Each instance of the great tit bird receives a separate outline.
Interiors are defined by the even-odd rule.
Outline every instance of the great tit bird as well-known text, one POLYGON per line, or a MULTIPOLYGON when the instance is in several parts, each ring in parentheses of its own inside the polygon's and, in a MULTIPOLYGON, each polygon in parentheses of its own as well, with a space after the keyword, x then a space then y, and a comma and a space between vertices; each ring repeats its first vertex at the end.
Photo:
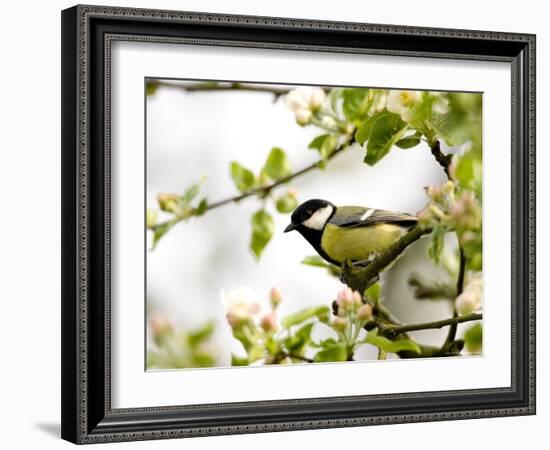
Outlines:
POLYGON ((343 206, 337 207, 328 201, 319 199, 313 199, 305 202, 296 208, 291 216, 291 223, 284 229, 285 233, 294 230, 298 231, 314 248, 320 256, 330 263, 340 266, 343 262, 348 260, 352 262, 371 260, 389 247, 417 223, 417 218, 408 214, 356 206, 343 206))

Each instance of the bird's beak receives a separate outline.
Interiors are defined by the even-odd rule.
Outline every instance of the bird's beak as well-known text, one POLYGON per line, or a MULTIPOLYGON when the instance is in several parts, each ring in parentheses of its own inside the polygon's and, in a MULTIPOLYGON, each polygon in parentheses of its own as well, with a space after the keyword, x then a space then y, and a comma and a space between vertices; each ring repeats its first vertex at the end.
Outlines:
POLYGON ((291 222, 284 230, 285 233, 295 230, 297 227, 297 225, 291 222))

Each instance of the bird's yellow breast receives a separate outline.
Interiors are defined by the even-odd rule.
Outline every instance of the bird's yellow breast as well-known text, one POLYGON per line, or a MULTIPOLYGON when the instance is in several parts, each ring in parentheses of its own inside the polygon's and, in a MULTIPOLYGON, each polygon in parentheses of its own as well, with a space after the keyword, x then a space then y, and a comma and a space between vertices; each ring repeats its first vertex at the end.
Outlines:
POLYGON ((376 224, 364 227, 350 228, 344 228, 328 223, 325 227, 321 241, 321 246, 328 256, 341 264, 346 260, 358 261, 366 259, 384 251, 403 235, 407 230, 400 226, 392 224, 376 224))

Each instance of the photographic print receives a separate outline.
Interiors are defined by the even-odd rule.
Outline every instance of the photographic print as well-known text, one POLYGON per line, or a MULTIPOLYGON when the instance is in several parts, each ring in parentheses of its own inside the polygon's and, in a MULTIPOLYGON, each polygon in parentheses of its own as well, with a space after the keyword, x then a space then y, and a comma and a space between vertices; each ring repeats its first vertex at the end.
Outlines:
POLYGON ((483 293, 482 266, 482 92, 421 91, 405 86, 396 88, 286 85, 254 82, 146 78, 145 82, 146 122, 146 204, 144 225, 146 261, 146 369, 150 370, 356 362, 445 357, 482 356, 483 293))

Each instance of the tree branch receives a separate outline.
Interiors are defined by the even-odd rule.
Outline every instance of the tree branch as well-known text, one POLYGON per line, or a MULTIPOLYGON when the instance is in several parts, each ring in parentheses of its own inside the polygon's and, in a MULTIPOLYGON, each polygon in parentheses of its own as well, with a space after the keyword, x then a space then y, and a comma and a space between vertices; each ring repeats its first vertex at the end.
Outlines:
POLYGON ((449 154, 444 154, 441 150, 440 140, 436 140, 433 145, 430 146, 431 152, 434 157, 444 170, 448 178, 450 178, 449 171, 449 166, 452 160, 453 155, 449 154))
MULTIPOLYGON (((443 168, 448 178, 450 179, 449 169, 452 159, 452 155, 443 153, 441 150, 440 140, 437 140, 430 146, 432 154, 436 160, 443 168)), ((466 262, 464 252, 459 241, 460 261, 459 272, 457 281, 456 294, 457 298, 461 294, 463 290, 466 262)), ((456 337, 457 327, 457 323, 453 323, 450 327, 447 337, 443 345, 442 349, 448 348, 454 341, 456 337)), ((457 313, 453 303, 453 318, 457 318, 457 313)))
POLYGON ((471 313, 473 314, 462 316, 457 316, 447 319, 431 322, 413 324, 403 325, 384 325, 380 324, 379 327, 381 334, 390 339, 392 339, 401 334, 413 331, 432 329, 438 329, 447 326, 455 326, 460 323, 472 321, 482 320, 482 314, 476 313, 471 313))
POLYGON ((378 276, 381 271, 392 262, 410 245, 416 241, 431 230, 421 228, 417 226, 410 230, 384 252, 379 255, 370 262, 366 261, 360 261, 353 263, 347 262, 342 265, 342 271, 341 278, 344 283, 354 290, 362 293, 378 280, 378 276), (366 267, 360 265, 367 263, 366 267))
MULTIPOLYGON (((462 248, 459 243, 460 260, 459 263, 459 271, 457 279, 456 296, 457 297, 463 292, 464 284, 465 272, 465 268, 466 262, 464 252, 462 248)), ((457 327, 456 323, 450 327, 447 337, 445 341, 444 346, 448 345, 454 341, 456 337, 457 327)), ((453 302, 453 317, 457 317, 457 312, 453 302)))
MULTIPOLYGON (((209 211, 231 203, 237 203, 242 200, 252 196, 258 196, 265 197, 274 189, 319 167, 345 150, 353 142, 347 142, 338 148, 324 160, 317 161, 307 166, 302 169, 287 176, 279 179, 267 185, 258 187, 247 191, 238 195, 213 202, 208 204, 206 211, 209 211)), ((165 226, 169 223, 174 225, 188 218, 189 217, 175 217, 167 221, 156 224, 150 228, 153 230, 165 226)))
POLYGON ((313 359, 309 358, 299 355, 291 353, 285 352, 280 352, 274 360, 274 361, 277 365, 279 363, 286 358, 296 359, 305 362, 309 363, 313 363, 314 361, 313 359))
POLYGON ((199 92, 236 91, 243 91, 265 93, 272 94, 275 96, 275 100, 281 96, 287 94, 291 90, 288 88, 279 88, 274 86, 236 83, 209 83, 183 84, 175 81, 157 80, 148 82, 158 87, 166 87, 180 89, 190 93, 199 92))

